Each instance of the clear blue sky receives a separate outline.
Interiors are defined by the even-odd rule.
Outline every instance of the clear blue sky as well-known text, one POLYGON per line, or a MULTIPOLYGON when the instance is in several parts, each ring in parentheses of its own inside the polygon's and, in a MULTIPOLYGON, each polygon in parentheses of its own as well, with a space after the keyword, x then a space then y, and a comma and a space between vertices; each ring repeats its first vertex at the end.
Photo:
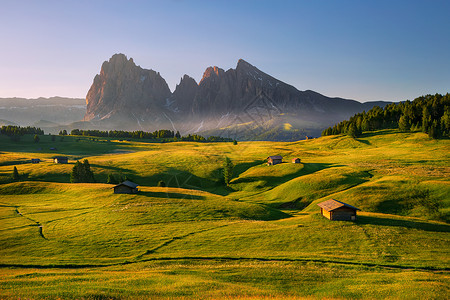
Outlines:
POLYGON ((192 1, 185 0, 159 1, 142 1, 48 0, 32 1, 0 0, 0 97, 48 97, 57 95, 84 98, 103 61, 107 60, 115 53, 124 53, 142 67, 159 71, 173 90, 184 73, 199 81, 206 67, 216 65, 224 69, 235 68, 238 58, 243 58, 263 71, 301 90, 311 89, 326 95, 355 99, 360 101, 377 100, 401 100, 412 99, 423 94, 450 92, 450 1, 341 0, 329 1, 262 1, 245 0, 237 1, 224 0, 192 1))

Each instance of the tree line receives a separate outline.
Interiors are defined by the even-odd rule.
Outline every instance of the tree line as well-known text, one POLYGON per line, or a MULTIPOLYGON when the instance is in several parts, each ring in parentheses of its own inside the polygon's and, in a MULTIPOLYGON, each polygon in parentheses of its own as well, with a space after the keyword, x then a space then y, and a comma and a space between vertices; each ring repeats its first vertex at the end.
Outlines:
MULTIPOLYGON (((138 131, 134 131, 112 130, 108 131, 94 130, 88 130, 74 129, 71 131, 71 135, 82 136, 99 137, 122 138, 145 139, 171 139, 175 141, 185 141, 208 142, 230 142, 234 140, 230 138, 225 138, 217 136, 211 136, 207 138, 195 134, 191 135, 183 136, 178 131, 164 130, 157 130, 153 132, 148 132, 140 130, 138 131)), ((60 131, 60 135, 64 135, 64 131, 60 131)))
POLYGON ((324 130, 322 136, 341 134, 345 134, 353 137, 357 137, 361 135, 363 131, 373 131, 383 129, 398 129, 402 131, 422 131, 428 134, 430 138, 438 138, 450 136, 450 95, 448 92, 445 96, 440 94, 420 96, 412 101, 406 101, 398 103, 392 103, 387 105, 383 108, 376 106, 368 111, 356 114, 350 118, 324 130))
POLYGON ((25 127, 9 125, 5 125, 0 128, 0 134, 3 134, 11 137, 12 136, 22 136, 26 134, 31 134, 44 135, 44 131, 42 129, 34 127, 29 126, 25 127))

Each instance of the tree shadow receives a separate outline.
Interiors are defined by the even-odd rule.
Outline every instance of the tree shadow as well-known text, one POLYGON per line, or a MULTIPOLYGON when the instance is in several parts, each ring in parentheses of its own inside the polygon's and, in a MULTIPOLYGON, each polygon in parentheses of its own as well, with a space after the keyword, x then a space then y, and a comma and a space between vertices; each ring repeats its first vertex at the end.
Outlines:
POLYGON ((356 224, 363 225, 375 225, 390 226, 399 227, 420 229, 420 230, 436 232, 450 232, 450 225, 442 224, 430 223, 421 221, 409 220, 403 220, 387 218, 382 217, 364 216, 358 215, 356 222, 356 224))
POLYGON ((256 160, 256 161, 245 163, 236 164, 234 167, 233 172, 233 177, 239 177, 239 176, 250 168, 261 164, 265 162, 265 160, 256 160))
POLYGON ((384 130, 370 131, 366 131, 359 137, 364 138, 371 137, 375 136, 388 135, 396 133, 398 133, 398 130, 396 129, 382 129, 384 130))
POLYGON ((182 199, 202 200, 203 200, 207 199, 203 196, 188 194, 179 193, 167 192, 148 192, 140 191, 139 194, 147 197, 162 198, 182 199))
MULTIPOLYGON (((257 176, 241 178, 238 178, 232 181, 232 184, 247 183, 259 181, 264 181, 266 186, 270 187, 274 187, 284 183, 300 176, 309 175, 324 169, 332 167, 340 167, 343 165, 339 165, 328 163, 303 163, 303 167, 296 172, 280 177, 274 176, 257 176)), ((278 164, 274 166, 269 166, 267 167, 276 168, 276 166, 282 164, 278 164)), ((277 171, 275 168, 273 174, 277 171)))
POLYGON ((366 145, 373 145, 367 140, 363 140, 358 138, 356 139, 355 140, 366 145))

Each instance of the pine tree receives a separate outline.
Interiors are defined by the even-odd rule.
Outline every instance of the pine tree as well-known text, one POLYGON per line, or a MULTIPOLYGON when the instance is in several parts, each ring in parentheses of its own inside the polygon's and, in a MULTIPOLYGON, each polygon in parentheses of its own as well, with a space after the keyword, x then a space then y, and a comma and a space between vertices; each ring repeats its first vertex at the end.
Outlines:
POLYGON ((83 177, 83 182, 91 183, 95 182, 93 173, 90 169, 90 165, 87 159, 86 158, 83 162, 83 173, 84 179, 83 177))
POLYGON ((14 166, 13 173, 12 177, 13 181, 18 181, 20 178, 18 171, 16 167, 17 166, 14 166))
POLYGON ((70 177, 70 182, 73 183, 77 183, 81 182, 80 178, 80 174, 81 163, 78 161, 77 161, 72 169, 72 171, 70 177))
POLYGON ((227 157, 226 156, 223 167, 223 171, 224 181, 227 186, 229 186, 229 184, 232 178, 234 165, 232 164, 231 160, 227 157))
POLYGON ((39 136, 36 134, 36 136, 35 134, 33 139, 35 143, 38 143, 40 140, 39 136))
POLYGON ((437 120, 434 120, 430 127, 429 126, 428 134, 430 138, 436 139, 440 137, 440 127, 438 125, 437 120))
POLYGON ((356 138, 358 136, 357 131, 356 125, 353 123, 351 123, 348 128, 347 131, 347 135, 352 136, 350 137, 356 138))
POLYGON ((399 130, 404 131, 409 131, 411 127, 408 116, 402 115, 399 120, 398 125, 399 123, 399 130))
POLYGON ((109 184, 113 184, 117 183, 115 178, 113 174, 111 173, 109 173, 107 178, 107 182, 105 183, 109 184))
POLYGON ((91 183, 95 182, 93 173, 90 169, 89 161, 86 158, 82 163, 78 161, 75 164, 72 170, 70 178, 71 183, 91 183))

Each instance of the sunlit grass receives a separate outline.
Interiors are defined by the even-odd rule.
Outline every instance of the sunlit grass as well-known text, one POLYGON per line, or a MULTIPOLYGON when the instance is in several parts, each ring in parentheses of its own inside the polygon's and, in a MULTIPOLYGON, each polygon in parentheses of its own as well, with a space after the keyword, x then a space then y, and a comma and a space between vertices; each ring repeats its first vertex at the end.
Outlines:
POLYGON ((447 298, 449 291, 450 243, 450 159, 450 140, 430 140, 424 133, 400 133, 388 130, 364 135, 357 139, 337 135, 292 143, 272 142, 251 142, 202 144, 189 142, 151 143, 144 141, 93 140, 69 136, 53 142, 45 135, 37 145, 28 135, 15 143, 0 135, 0 250, 0 298, 74 298, 99 299, 122 298, 175 298, 286 299, 300 297, 346 298, 447 298), (357 222, 331 222, 320 215, 317 203, 333 197, 361 208, 357 222), (76 159, 88 158, 98 184, 69 184, 70 172, 76 159), (135 195, 113 195, 112 186, 105 184, 108 173, 127 176, 139 184, 141 192, 135 195), (230 187, 225 187, 221 179, 221 169, 226 156, 236 165, 230 187), (283 155, 285 163, 268 167, 264 162, 268 155, 283 155), (50 159, 55 155, 68 155, 71 162, 67 165, 53 164, 50 159), (8 184, 14 165, 18 168, 22 181, 8 184), (292 157, 301 157, 302 164, 289 163, 292 157), (30 158, 40 158, 43 162, 33 165, 30 158), (162 179, 169 187, 155 187, 162 179))

